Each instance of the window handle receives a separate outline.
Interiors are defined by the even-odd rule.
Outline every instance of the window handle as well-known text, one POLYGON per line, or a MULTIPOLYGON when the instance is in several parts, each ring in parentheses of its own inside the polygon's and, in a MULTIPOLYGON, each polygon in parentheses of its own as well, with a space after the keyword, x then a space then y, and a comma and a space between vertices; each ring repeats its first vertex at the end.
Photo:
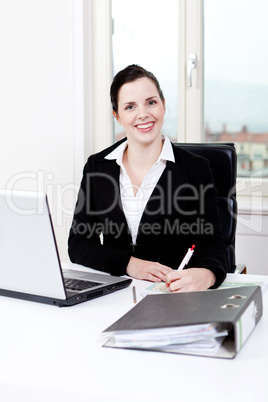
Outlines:
POLYGON ((192 53, 190 53, 188 57, 187 64, 187 73, 188 87, 192 87, 192 70, 196 68, 197 57, 196 54, 192 53))

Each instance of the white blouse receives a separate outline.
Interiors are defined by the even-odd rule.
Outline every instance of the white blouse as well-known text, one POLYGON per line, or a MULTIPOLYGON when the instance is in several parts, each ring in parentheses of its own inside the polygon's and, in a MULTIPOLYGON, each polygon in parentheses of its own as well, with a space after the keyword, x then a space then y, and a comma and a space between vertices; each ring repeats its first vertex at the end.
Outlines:
POLYGON ((126 140, 113 151, 104 158, 106 159, 113 160, 115 159, 117 164, 120 166, 120 192, 123 209, 129 228, 132 238, 132 243, 136 245, 137 234, 141 218, 147 203, 156 185, 166 166, 166 161, 175 162, 174 154, 170 140, 166 136, 162 136, 164 142, 161 153, 158 159, 145 176, 135 196, 133 193, 133 186, 124 166, 122 161, 124 152, 128 143, 126 140))

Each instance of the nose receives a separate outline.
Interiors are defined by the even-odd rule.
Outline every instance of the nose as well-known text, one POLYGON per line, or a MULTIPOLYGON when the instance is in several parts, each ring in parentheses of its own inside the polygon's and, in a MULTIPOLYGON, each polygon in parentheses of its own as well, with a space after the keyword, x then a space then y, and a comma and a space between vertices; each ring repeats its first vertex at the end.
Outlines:
POLYGON ((139 107, 138 112, 138 118, 141 120, 143 120, 147 118, 149 114, 145 107, 139 107))

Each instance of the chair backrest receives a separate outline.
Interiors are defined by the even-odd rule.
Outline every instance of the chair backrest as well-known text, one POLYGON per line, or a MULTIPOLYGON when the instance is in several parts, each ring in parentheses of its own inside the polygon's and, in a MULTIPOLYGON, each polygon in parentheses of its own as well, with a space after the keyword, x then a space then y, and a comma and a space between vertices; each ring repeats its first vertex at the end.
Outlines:
POLYGON ((195 144, 176 143, 175 145, 200 156, 204 157, 209 160, 215 183, 216 188, 218 193, 217 198, 218 198, 219 210, 228 262, 228 272, 234 272, 236 263, 235 258, 235 244, 236 222, 237 211, 236 190, 237 155, 236 154, 235 144, 230 143, 226 144, 219 143, 195 144))

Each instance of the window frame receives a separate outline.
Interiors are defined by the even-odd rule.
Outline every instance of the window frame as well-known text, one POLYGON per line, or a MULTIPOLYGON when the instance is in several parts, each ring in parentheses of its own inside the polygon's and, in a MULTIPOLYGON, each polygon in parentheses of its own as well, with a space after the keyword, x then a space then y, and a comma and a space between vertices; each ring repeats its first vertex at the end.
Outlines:
MULTIPOLYGON (((201 142, 203 133, 203 101, 202 97, 203 85, 203 41, 202 14, 203 0, 180 0, 179 5, 179 26, 180 50, 178 80, 178 94, 179 98, 178 117, 178 142, 201 142), (191 88, 187 87, 186 67, 187 61, 187 54, 194 52, 197 56, 197 68, 193 71, 192 78, 193 84, 191 88), (193 17, 195 20, 195 24, 191 23, 193 17)), ((91 0, 91 20, 92 32, 91 36, 92 84, 92 98, 94 102, 91 107, 92 109, 92 151, 96 152, 111 144, 113 140, 113 118, 110 103, 108 96, 112 79, 112 31, 111 0, 91 0)))
POLYGON ((91 128, 91 144, 92 152, 97 152, 111 145, 113 138, 113 118, 109 95, 110 87, 112 80, 112 25, 111 0, 90 0, 90 19, 91 33, 87 36, 90 42, 91 52, 91 113, 92 117, 91 128))
MULTIPOLYGON (((203 25, 204 17, 203 12, 204 0, 179 0, 179 44, 180 50, 178 76, 178 142, 198 143, 203 141, 204 119, 204 104, 203 100, 204 82, 204 74, 203 46, 204 32, 203 25), (197 68, 192 71, 192 87, 188 87, 187 80, 187 58, 190 53, 195 53, 197 57, 197 68)), ((112 81, 112 33, 113 29, 112 14, 112 0, 91 0, 91 33, 90 37, 91 45, 91 80, 92 84, 91 89, 92 94, 91 113, 92 118, 91 129, 91 153, 99 151, 112 144, 113 138, 113 118, 109 96, 110 85, 112 81)), ((245 179, 238 178, 238 199, 242 210, 247 210, 250 204, 252 212, 255 206, 258 211, 263 202, 268 201, 268 179, 261 179, 252 177, 245 179), (241 180, 245 183, 241 186, 241 180)))

